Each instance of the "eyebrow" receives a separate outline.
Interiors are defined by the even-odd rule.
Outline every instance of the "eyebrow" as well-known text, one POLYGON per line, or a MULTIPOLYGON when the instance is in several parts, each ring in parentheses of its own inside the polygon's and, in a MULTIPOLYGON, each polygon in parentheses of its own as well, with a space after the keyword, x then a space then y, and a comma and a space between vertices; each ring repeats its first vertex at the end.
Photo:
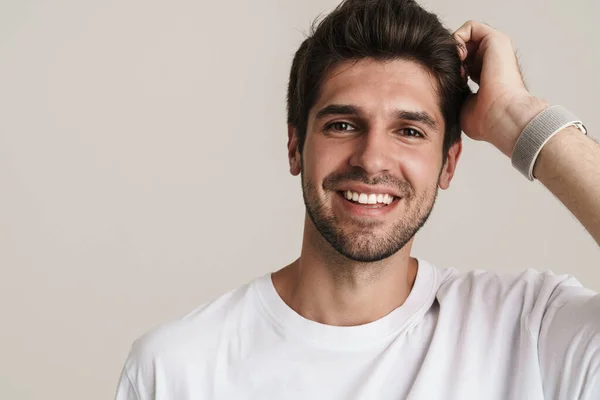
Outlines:
MULTIPOLYGON (((360 107, 342 104, 332 104, 323 108, 316 113, 316 121, 327 116, 336 115, 347 115, 360 116, 364 114, 364 110, 360 107)), ((428 113, 424 111, 414 111, 399 109, 393 112, 396 119, 408 120, 422 123, 439 132, 439 130, 434 118, 428 113)))

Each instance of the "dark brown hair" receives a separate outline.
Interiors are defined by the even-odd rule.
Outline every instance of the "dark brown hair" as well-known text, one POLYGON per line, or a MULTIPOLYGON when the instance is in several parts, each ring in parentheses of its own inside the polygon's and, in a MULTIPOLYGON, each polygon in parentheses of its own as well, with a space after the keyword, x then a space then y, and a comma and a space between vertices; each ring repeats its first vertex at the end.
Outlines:
POLYGON ((419 63, 432 73, 436 80, 440 109, 445 121, 445 130, 443 150, 443 163, 445 163, 449 148, 460 139, 459 115, 461 105, 471 92, 461 74, 461 64, 456 41, 435 14, 426 11, 413 0, 345 0, 319 23, 313 22, 309 35, 302 43, 294 56, 289 80, 287 99, 288 123, 296 127, 300 154, 302 152, 306 134, 308 114, 319 94, 319 88, 328 70, 344 61, 370 58, 383 61, 397 59, 403 59, 419 63))

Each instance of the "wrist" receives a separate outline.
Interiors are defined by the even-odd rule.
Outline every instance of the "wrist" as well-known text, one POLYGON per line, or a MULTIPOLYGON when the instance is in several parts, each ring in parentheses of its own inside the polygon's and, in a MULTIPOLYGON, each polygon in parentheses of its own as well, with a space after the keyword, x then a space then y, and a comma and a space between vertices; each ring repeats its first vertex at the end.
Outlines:
POLYGON ((528 93, 526 94, 512 97, 507 103, 501 121, 497 126, 502 131, 492 136, 493 140, 492 144, 510 158, 512 158, 513 151, 516 143, 519 137, 529 122, 550 105, 547 101, 536 97, 528 93))
POLYGON ((562 106, 558 105, 554 105, 543 110, 528 123, 518 138, 513 150, 511 160, 511 164, 520 172, 531 181, 535 180, 535 176, 533 173, 536 161, 548 144, 553 148, 553 140, 557 135, 562 136, 561 133, 570 126, 574 126, 583 133, 587 134, 585 127, 579 118, 562 106))

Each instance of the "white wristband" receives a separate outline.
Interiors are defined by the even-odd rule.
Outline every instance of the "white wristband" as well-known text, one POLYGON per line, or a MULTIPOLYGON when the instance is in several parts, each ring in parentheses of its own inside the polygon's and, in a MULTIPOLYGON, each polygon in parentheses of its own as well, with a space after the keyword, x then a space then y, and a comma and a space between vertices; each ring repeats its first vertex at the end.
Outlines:
POLYGON ((578 118, 565 108, 559 105, 555 105, 545 109, 531 120, 524 129, 516 142, 511 159, 513 167, 514 167, 532 182, 535 178, 533 175, 533 169, 537 158, 542 148, 550 138, 563 129, 569 126, 574 125, 587 135, 587 131, 582 122, 578 118))

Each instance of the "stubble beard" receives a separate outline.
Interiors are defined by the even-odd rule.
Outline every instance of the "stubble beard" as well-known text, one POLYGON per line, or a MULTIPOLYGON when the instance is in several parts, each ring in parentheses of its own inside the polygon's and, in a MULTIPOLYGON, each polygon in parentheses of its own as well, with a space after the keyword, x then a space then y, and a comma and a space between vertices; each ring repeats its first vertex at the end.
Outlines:
POLYGON ((351 229, 343 227, 331 208, 328 204, 332 204, 332 197, 338 194, 327 190, 323 199, 320 198, 311 181, 305 179, 303 172, 301 176, 303 197, 307 212, 317 230, 336 252, 353 261, 364 263, 375 262, 388 258, 403 248, 427 221, 434 207, 438 191, 437 181, 435 186, 428 189, 419 196, 411 196, 400 199, 405 204, 396 204, 395 207, 404 207, 404 213, 388 228, 382 231, 380 221, 362 221, 355 219, 350 222, 344 220, 345 224, 353 224, 351 229))

